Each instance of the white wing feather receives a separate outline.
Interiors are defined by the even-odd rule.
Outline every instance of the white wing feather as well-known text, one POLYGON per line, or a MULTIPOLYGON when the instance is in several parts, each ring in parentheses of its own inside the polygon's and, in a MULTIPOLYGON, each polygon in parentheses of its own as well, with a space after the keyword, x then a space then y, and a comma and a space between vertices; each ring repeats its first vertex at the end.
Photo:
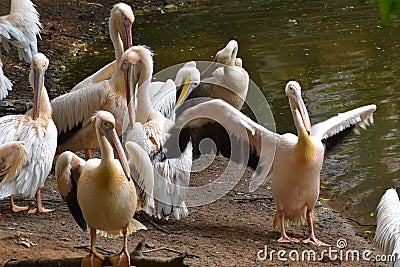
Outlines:
POLYGON ((0 177, 7 181, 11 180, 14 176, 18 175, 22 167, 26 157, 27 151, 25 147, 25 143, 20 141, 14 141, 4 144, 0 145, 0 177))
POLYGON ((373 123, 373 114, 376 109, 376 105, 372 104, 351 110, 340 114, 322 122, 313 125, 311 131, 311 135, 316 137, 322 140, 326 139, 336 134, 353 125, 359 126, 365 129, 367 124, 368 125, 373 123))
POLYGON ((150 86, 150 95, 152 103, 153 108, 161 113, 164 117, 172 119, 174 121, 174 117, 175 113, 173 111, 175 106, 176 98, 176 87, 174 82, 170 79, 165 82, 152 82, 150 86))
POLYGON ((238 110, 224 101, 219 99, 215 99, 202 103, 198 104, 184 111, 177 119, 175 128, 190 127, 197 127, 209 123, 211 119, 218 122, 222 125, 232 138, 238 139, 241 144, 240 148, 236 147, 233 151, 240 152, 239 163, 245 166, 249 158, 249 153, 256 153, 259 158, 258 164, 251 178, 250 189, 251 193, 255 190, 263 183, 272 165, 275 153, 276 145, 279 135, 268 130, 253 121, 238 110), (251 151, 248 149, 250 145, 251 151))
MULTIPOLYGON (((386 255, 396 255, 396 259, 400 253, 400 203, 398 195, 395 189, 391 188, 393 189, 388 189, 382 197, 378 205, 377 210, 377 226, 373 242, 383 249, 386 255)), ((400 262, 398 260, 395 262, 388 262, 388 266, 400 266, 400 262)))
MULTIPOLYGON (((146 195, 144 203, 137 207, 137 210, 142 210, 148 213, 148 211, 154 209, 154 201, 153 197, 154 179, 153 168, 147 153, 146 153, 142 147, 132 141, 128 141, 125 145, 126 150, 129 157, 128 163, 130 168, 131 174, 133 178, 146 195)), ((138 194, 141 192, 137 192, 138 194)))
POLYGON ((39 187, 43 187, 45 181, 51 169, 53 160, 55 154, 57 143, 57 128, 50 119, 47 123, 39 119, 33 121, 30 116, 20 115, 11 115, 0 118, 0 144, 4 144, 13 141, 21 141, 25 142, 28 152, 20 172, 16 178, 6 183, 3 180, 0 184, 0 200, 14 194, 21 194, 25 196, 33 197, 39 187))
MULTIPOLYGON (((9 23, 4 23, 5 27, 7 27, 9 33, 13 32, 13 33, 17 32, 17 28, 22 34, 22 38, 14 41, 10 40, 10 42, 18 48, 18 52, 20 60, 25 60, 25 62, 30 63, 33 55, 37 53, 37 36, 41 37, 40 36, 41 26, 39 19, 39 13, 36 11, 35 6, 30 0, 13 0, 11 4, 11 10, 9 15, 1 17, 4 19, 1 22, 7 21, 9 23), (12 29, 13 26, 16 29, 12 29)), ((8 51, 6 47, 6 51, 8 51)))
POLYGON ((114 61, 106 65, 100 69, 77 84, 71 89, 71 91, 75 91, 79 89, 87 87, 92 86, 97 83, 110 79, 115 72, 115 68, 116 62, 114 59, 114 61))
POLYGON ((3 65, 3 64, 0 57, 0 100, 4 99, 8 95, 8 91, 11 91, 12 89, 12 84, 10 80, 5 76, 2 69, 3 65))
POLYGON ((92 115, 98 110, 100 110, 105 104, 107 100, 107 96, 109 93, 109 85, 108 81, 104 81, 93 86, 85 87, 79 90, 73 91, 57 97, 51 101, 52 111, 52 117, 60 133, 64 132, 75 127, 78 123, 82 122, 82 127, 90 123, 92 115))

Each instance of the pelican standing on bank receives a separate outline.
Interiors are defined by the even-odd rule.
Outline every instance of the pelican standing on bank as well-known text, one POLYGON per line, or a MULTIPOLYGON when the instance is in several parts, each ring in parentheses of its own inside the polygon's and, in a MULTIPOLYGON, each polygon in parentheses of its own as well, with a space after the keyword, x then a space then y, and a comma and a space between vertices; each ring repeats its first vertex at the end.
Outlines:
MULTIPOLYGON (((158 111, 153 108, 149 94, 150 86, 153 70, 153 63, 152 54, 150 50, 143 46, 133 46, 124 53, 122 57, 124 61, 131 68, 138 64, 141 64, 140 73, 135 74, 131 77, 134 81, 129 87, 135 88, 137 82, 136 96, 138 101, 130 101, 129 104, 137 103, 136 110, 136 123, 133 124, 132 111, 130 114, 130 124, 133 125, 133 130, 125 134, 125 140, 133 141, 137 143, 146 151, 148 155, 155 153, 161 149, 164 140, 167 136, 166 133, 170 127, 174 126, 174 122, 164 116, 158 111)), ((188 214, 186 205, 184 201, 189 183, 190 179, 190 173, 192 162, 192 151, 190 143, 181 157, 174 159, 164 161, 156 157, 151 157, 152 164, 154 169, 154 186, 153 195, 155 203, 155 210, 146 212, 150 215, 153 215, 159 218, 167 218, 171 217, 178 219, 188 214)), ((128 110, 133 109, 129 105, 128 110)), ((187 86, 192 87, 195 85, 188 85, 187 86)), ((133 82, 129 79, 129 83, 133 82)))
POLYGON ((396 189, 392 188, 387 190, 386 190, 379 203, 376 211, 377 225, 373 242, 374 243, 383 250, 386 255, 391 256, 393 260, 388 262, 387 266, 391 267, 394 266, 399 266, 400 262, 398 255, 400 255, 400 201, 396 189))
MULTIPOLYGON (((37 208, 29 211, 31 213, 52 211, 43 207, 41 200, 41 189, 51 169, 57 145, 57 130, 55 125, 52 120, 52 113, 49 99, 44 84, 44 75, 49 63, 48 59, 42 53, 38 53, 33 56, 29 78, 31 86, 34 88, 34 94, 33 109, 24 115, 9 115, 0 118, 0 144, 5 145, 14 141, 24 141, 27 152, 20 171, 11 177, 11 175, 3 179, 0 184, 0 200, 11 195, 10 208, 14 211, 26 210, 29 207, 19 207, 14 204, 12 195, 19 194, 30 197, 36 196, 37 208)), ((15 167, 8 169, 11 170, 18 165, 13 166, 15 167)), ((8 171, 4 170, 3 174, 8 171)), ((19 156, 23 157, 23 153, 19 156)), ((17 160, 15 164, 19 164, 17 160)))
MULTIPOLYGON (((29 0, 11 0, 10 14, 0 17, 0 41, 7 54, 10 49, 10 44, 18 48, 19 60, 25 60, 25 62, 30 63, 33 55, 37 53, 37 36, 40 36, 41 26, 39 19, 39 15, 35 8, 34 4, 29 0)), ((4 98, 8 95, 8 91, 12 91, 12 83, 4 74, 2 69, 3 65, 0 56, 0 100, 4 98)))
POLYGON ((127 105, 126 100, 130 98, 129 91, 126 87, 125 67, 119 56, 122 52, 124 48, 130 47, 132 43, 131 32, 131 27, 134 20, 133 14, 130 8, 128 10, 122 9, 120 4, 113 7, 110 23, 110 33, 114 44, 116 60, 115 71, 110 79, 88 84, 78 89, 57 97, 51 101, 53 112, 53 119, 60 133, 58 139, 57 155, 65 151, 74 151, 85 150, 87 159, 91 157, 91 149, 99 146, 94 125, 91 119, 92 114, 98 110, 103 110, 111 112, 114 116, 116 121, 116 130, 119 137, 122 133, 122 129, 123 119, 127 105), (123 46, 118 35, 122 35, 123 46))
POLYGON ((102 236, 123 236, 124 242, 121 252, 109 258, 114 266, 126 267, 131 265, 127 246, 127 236, 131 233, 141 229, 147 229, 141 223, 133 219, 137 206, 138 196, 142 199, 138 190, 144 181, 132 181, 129 166, 115 129, 116 122, 112 114, 105 111, 98 111, 94 116, 96 132, 101 152, 101 159, 90 159, 86 161, 69 151, 62 153, 57 160, 55 170, 59 192, 66 201, 70 211, 78 224, 85 231, 89 226, 91 241, 91 253, 83 259, 82 266, 100 266, 105 257, 98 252, 95 247, 97 230, 102 236), (115 149, 118 159, 114 159, 113 147, 115 149))
POLYGON ((308 238, 303 242, 310 242, 316 245, 326 245, 315 237, 313 228, 314 206, 319 195, 320 185, 320 172, 322 167, 324 154, 324 147, 322 140, 331 136, 354 124, 364 127, 368 122, 372 122, 372 116, 377 106, 370 105, 355 109, 338 115, 311 127, 308 113, 301 96, 301 88, 298 82, 290 81, 286 84, 285 92, 289 99, 290 106, 297 131, 297 136, 291 133, 287 133, 282 135, 274 133, 254 122, 235 108, 223 101, 218 99, 199 104, 184 111, 178 118, 171 137, 166 143, 164 149, 168 157, 179 155, 178 146, 182 152, 185 147, 185 142, 188 142, 192 130, 204 126, 215 124, 214 120, 220 122, 227 132, 224 143, 216 144, 222 146, 231 146, 233 150, 222 154, 240 163, 245 163, 254 170, 249 190, 254 191, 267 175, 272 179, 272 192, 277 208, 274 218, 273 225, 281 230, 281 236, 278 242, 300 242, 295 238, 288 237, 284 229, 290 222, 297 225, 308 224, 308 238), (249 153, 243 153, 246 147, 249 153), (235 143, 229 144, 230 139, 235 143), (252 186, 255 182, 256 186, 252 186))

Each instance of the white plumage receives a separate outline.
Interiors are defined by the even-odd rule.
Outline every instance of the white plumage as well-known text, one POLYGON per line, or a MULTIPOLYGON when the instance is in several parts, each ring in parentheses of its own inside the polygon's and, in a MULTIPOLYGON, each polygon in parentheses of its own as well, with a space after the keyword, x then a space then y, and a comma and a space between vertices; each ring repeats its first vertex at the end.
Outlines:
POLYGON ((61 153, 68 150, 73 151, 86 150, 90 156, 89 150, 98 146, 94 124, 91 120, 92 114, 99 110, 103 110, 111 112, 114 116, 116 120, 116 130, 119 136, 122 134, 122 126, 127 104, 127 97, 129 98, 129 88, 126 88, 126 81, 127 74, 126 69, 120 59, 125 47, 131 46, 131 28, 134 18, 131 8, 124 4, 119 4, 114 6, 111 12, 110 25, 110 35, 114 45, 116 59, 115 70, 110 79, 95 78, 87 80, 80 85, 80 88, 55 98, 51 102, 53 110, 53 119, 59 131, 57 154, 61 153), (121 41, 120 35, 123 37, 121 41))
MULTIPOLYGON (((134 46, 127 50, 122 57, 133 67, 137 64, 141 64, 140 73, 136 73, 134 78, 133 87, 137 84, 136 95, 137 99, 136 116, 136 122, 132 130, 130 128, 124 137, 126 141, 132 141, 138 143, 146 152, 148 157, 158 152, 161 148, 169 128, 175 125, 173 121, 163 116, 160 112, 153 108, 149 93, 151 79, 153 71, 153 65, 152 54, 150 50, 143 46, 134 46)), ((154 183, 153 196, 155 204, 153 211, 149 210, 147 212, 151 215, 161 218, 167 218, 171 216, 176 219, 180 218, 187 215, 187 208, 184 201, 189 183, 192 158, 192 152, 190 147, 185 152, 181 158, 164 161, 158 157, 150 157, 153 168, 154 176, 154 183)))
POLYGON ((197 105, 186 110, 178 117, 170 139, 166 142, 164 150, 169 158, 180 154, 176 151, 178 143, 181 151, 190 138, 191 133, 202 127, 208 127, 209 134, 212 135, 213 128, 218 126, 215 122, 219 122, 228 134, 218 136, 217 146, 225 157, 229 157, 233 160, 242 164, 246 164, 254 170, 250 187, 250 191, 254 191, 268 175, 272 180, 272 192, 277 208, 274 219, 274 226, 281 229, 281 238, 277 241, 284 242, 298 242, 298 239, 288 237, 285 232, 285 228, 289 223, 300 224, 307 222, 309 229, 308 237, 304 242, 311 242, 317 245, 326 245, 315 237, 313 228, 314 206, 319 194, 320 186, 320 173, 323 163, 324 147, 320 139, 330 136, 339 129, 343 129, 351 125, 362 124, 369 120, 376 108, 375 104, 347 112, 319 124, 317 128, 312 128, 307 111, 301 96, 301 87, 296 81, 289 81, 286 86, 285 91, 288 97, 295 125, 297 129, 297 136, 291 133, 287 133, 282 135, 274 133, 254 122, 235 108, 224 101, 217 99, 208 101, 197 105), (227 146, 231 151, 226 151, 227 146))
MULTIPOLYGON (((25 115, 13 115, 5 116, 0 118, 0 144, 6 144, 13 141, 23 141, 27 150, 27 154, 20 172, 12 179, 5 179, 0 184, 0 199, 16 194, 21 194, 25 196, 33 197, 43 185, 51 169, 54 156, 57 144, 57 129, 51 118, 51 108, 47 93, 44 87, 44 74, 48 64, 48 60, 43 54, 37 53, 33 58, 30 76, 30 81, 31 85, 34 89, 34 106, 33 110, 25 115)), ((41 209, 40 199, 37 194, 38 208, 41 209)))
MULTIPOLYGON (((11 44, 18 48, 19 60, 25 60, 25 62, 30 63, 33 55, 37 53, 37 36, 40 37, 41 25, 39 19, 39 15, 35 8, 33 3, 29 0, 12 0, 11 5, 10 14, 0 17, 0 41, 6 52, 10 52, 10 44, 11 44)), ((0 57, 0 100, 4 98, 8 95, 8 91, 12 91, 12 83, 4 74, 2 69, 3 65, 0 57)))
POLYGON ((373 242, 379 246, 383 250, 386 255, 393 255, 393 259, 397 259, 394 261, 388 262, 387 266, 391 267, 395 266, 396 267, 400 266, 400 261, 398 260, 400 253, 400 202, 396 189, 392 188, 388 189, 382 197, 377 207, 376 215, 377 219, 377 227, 375 232, 375 236, 373 242))

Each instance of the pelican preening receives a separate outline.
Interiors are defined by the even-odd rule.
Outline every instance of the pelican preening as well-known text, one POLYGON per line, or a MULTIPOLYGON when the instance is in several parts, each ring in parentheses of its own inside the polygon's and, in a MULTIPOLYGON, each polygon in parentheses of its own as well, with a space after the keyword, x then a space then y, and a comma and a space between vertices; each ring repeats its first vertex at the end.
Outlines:
MULTIPOLYGON (((130 118, 133 129, 125 134, 125 140, 136 142, 150 155, 160 150, 165 139, 168 129, 174 125, 173 121, 167 118, 158 111, 152 107, 152 103, 150 97, 150 87, 153 70, 152 52, 144 46, 134 46, 123 53, 122 59, 130 68, 140 65, 140 73, 132 72, 133 76, 128 81, 133 84, 128 86, 134 88, 137 82, 136 97, 137 97, 136 116, 136 123, 133 125, 133 118, 130 118)), ((159 218, 164 218, 173 217, 177 219, 187 215, 187 208, 184 201, 189 183, 192 160, 192 153, 190 143, 188 147, 180 158, 163 161, 157 157, 151 157, 151 160, 154 172, 154 184, 153 195, 155 206, 154 210, 148 209, 147 212, 149 215, 153 215, 159 218)), ((129 104, 135 103, 135 101, 130 101, 129 104)), ((129 116, 133 116, 130 112, 129 116)))
POLYGON ((222 153, 226 157, 232 156, 233 160, 246 164, 255 170, 252 179, 257 181, 262 180, 268 175, 272 180, 272 194, 277 206, 273 224, 281 230, 281 236, 278 242, 296 242, 300 240, 286 236, 285 228, 290 222, 296 224, 308 223, 308 238, 303 241, 313 243, 317 245, 326 245, 315 237, 313 228, 314 206, 319 194, 320 186, 320 173, 323 163, 324 149, 323 140, 352 125, 358 125, 363 126, 373 121, 373 113, 376 108, 374 104, 355 109, 338 115, 311 127, 307 111, 301 96, 301 87, 296 81, 289 81, 286 86, 285 91, 288 97, 294 121, 297 131, 297 136, 291 133, 281 135, 270 131, 256 123, 229 104, 219 99, 212 100, 199 104, 186 110, 178 117, 170 138, 166 141, 164 149, 167 157, 176 157, 180 152, 175 150, 178 145, 181 151, 186 148, 186 143, 190 140, 191 130, 204 126, 216 125, 216 120, 227 130, 227 135, 219 137, 217 146, 225 146, 232 147, 232 152, 222 153), (242 158, 247 154, 242 152, 247 146, 248 157, 242 158), (229 144, 229 138, 235 143, 229 144))
POLYGON ((29 79, 31 85, 34 89, 34 94, 33 109, 25 115, 13 115, 5 116, 0 118, 0 144, 5 145, 12 143, 9 142, 18 141, 24 142, 27 153, 25 157, 22 149, 19 158, 23 161, 22 167, 18 167, 19 161, 15 161, 14 165, 1 171, 3 179, 0 184, 0 199, 11 196, 10 206, 13 211, 26 210, 29 207, 19 207, 15 206, 12 199, 12 195, 20 194, 31 197, 36 196, 37 204, 37 208, 29 212, 46 212, 51 211, 44 208, 41 201, 40 191, 51 169, 57 145, 57 130, 55 125, 52 120, 52 115, 50 103, 44 84, 44 75, 49 63, 48 59, 41 52, 33 55, 29 79), (14 175, 6 174, 10 171, 14 172, 14 175))
POLYGON ((225 48, 217 52, 213 63, 208 66, 206 70, 201 73, 201 82, 197 89, 192 91, 192 92, 187 99, 190 99, 200 97, 205 97, 218 99, 222 99, 239 110, 242 108, 247 95, 249 83, 249 76, 246 70, 242 66, 242 59, 237 58, 238 48, 238 43, 234 39, 228 42, 225 48))
MULTIPOLYGON (((19 60, 25 60, 25 62, 30 63, 33 55, 37 53, 37 36, 40 36, 41 26, 39 19, 39 15, 35 8, 34 4, 29 0, 11 0, 10 14, 0 17, 0 41, 7 54, 10 49, 10 44, 18 48, 19 60)), ((0 57, 0 100, 4 98, 8 95, 8 91, 11 91, 12 87, 12 83, 4 74, 2 69, 3 65, 0 57)))
POLYGON ((122 124, 127 104, 126 103, 129 98, 129 87, 127 90, 126 83, 127 75, 124 64, 120 59, 124 49, 132 44, 131 32, 131 28, 134 18, 132 11, 129 6, 123 4, 119 4, 114 6, 111 12, 110 27, 110 34, 114 44, 116 60, 115 70, 110 79, 102 80, 95 82, 97 78, 93 80, 85 82, 80 88, 55 98, 51 102, 53 109, 53 119, 59 131, 57 154, 67 151, 72 151, 85 150, 87 153, 87 157, 90 157, 90 150, 98 146, 94 124, 91 119, 92 114, 98 110, 103 110, 111 112, 114 116, 116 120, 116 130, 119 136, 122 134, 122 124), (118 37, 122 36, 123 41, 118 37))
POLYGON ((399 266, 399 261, 398 256, 400 253, 400 202, 396 189, 392 188, 387 190, 382 197, 377 207, 376 215, 377 219, 377 226, 373 243, 377 244, 383 250, 386 255, 393 255, 395 260, 396 261, 388 261, 388 266, 399 266))
MULTIPOLYGON (((115 130, 116 123, 112 114, 105 111, 98 111, 94 116, 96 132, 101 152, 101 159, 91 159, 85 161, 69 151, 62 153, 57 160, 55 168, 59 192, 66 201, 71 213, 80 227, 84 230, 89 226, 91 241, 91 253, 83 259, 82 266, 101 266, 104 257, 95 250, 96 231, 105 236, 124 236, 124 243, 121 252, 110 258, 114 266, 130 266, 129 254, 127 250, 127 235, 141 229, 147 228, 133 218, 137 205, 138 194, 142 191, 136 192, 137 189, 147 181, 137 181, 131 179, 130 169, 121 144, 115 130), (113 147, 117 154, 118 160, 114 158, 113 147)), ((129 152, 133 148, 128 144, 129 152)), ((130 157, 136 156, 133 152, 130 157)))
POLYGON ((71 89, 72 91, 77 90, 83 87, 93 86, 93 85, 102 81, 110 79, 113 75, 115 71, 116 65, 125 50, 132 46, 132 26, 134 22, 135 18, 131 7, 124 3, 115 4, 111 11, 109 22, 109 30, 110 38, 113 44, 115 55, 115 60, 105 66, 99 70, 76 85, 71 89))

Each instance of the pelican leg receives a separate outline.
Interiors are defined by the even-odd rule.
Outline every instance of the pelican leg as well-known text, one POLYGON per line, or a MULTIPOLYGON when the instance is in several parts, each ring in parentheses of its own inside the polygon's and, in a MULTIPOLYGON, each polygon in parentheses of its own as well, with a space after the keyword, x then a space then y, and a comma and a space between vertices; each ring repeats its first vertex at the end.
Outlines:
POLYGON ((308 232, 309 234, 307 239, 303 240, 304 243, 311 243, 317 246, 331 246, 319 240, 315 237, 314 232, 312 218, 312 210, 307 210, 307 215, 306 213, 307 218, 308 228, 308 232))
POLYGON ((127 228, 123 229, 124 244, 122 249, 121 252, 110 257, 110 261, 113 265, 115 267, 129 267, 130 265, 130 257, 127 248, 127 228))
POLYGON ((95 247, 96 239, 96 229, 94 229, 90 228, 91 246, 91 252, 86 256, 82 259, 81 267, 100 267, 102 264, 104 260, 104 256, 102 255, 98 252, 97 251, 95 247))
POLYGON ((92 150, 90 149, 86 149, 84 151, 86 161, 87 160, 92 158, 92 150))
POLYGON ((41 190, 42 189, 38 188, 35 196, 37 204, 37 208, 29 210, 28 212, 29 214, 40 213, 46 213, 54 211, 54 209, 46 209, 43 205, 41 199, 41 190))
POLYGON ((300 240, 296 238, 292 238, 287 235, 285 231, 285 216, 284 211, 278 211, 278 216, 280 217, 281 229, 281 237, 276 241, 281 242, 293 242, 297 243, 301 241, 300 240))
POLYGON ((13 195, 10 198, 10 208, 13 212, 17 212, 24 211, 29 209, 29 206, 18 206, 14 204, 13 195))

